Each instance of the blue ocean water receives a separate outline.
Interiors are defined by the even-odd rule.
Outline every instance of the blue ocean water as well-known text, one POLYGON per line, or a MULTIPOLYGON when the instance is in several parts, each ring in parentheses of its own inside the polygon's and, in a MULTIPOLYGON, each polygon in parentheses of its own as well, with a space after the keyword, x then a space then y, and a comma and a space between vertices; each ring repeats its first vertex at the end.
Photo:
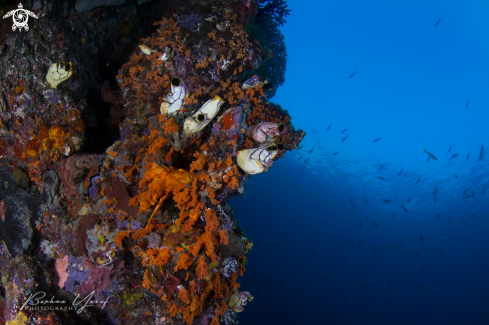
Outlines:
POLYGON ((302 150, 287 154, 266 173, 251 177, 246 187, 246 197, 233 199, 233 206, 247 234, 256 244, 249 258, 242 289, 251 291, 255 298, 239 317, 242 324, 489 324, 489 241, 489 155, 481 154, 483 144, 488 149, 489 93, 489 3, 480 1, 379 1, 374 4, 360 1, 287 1, 292 12, 283 28, 288 55, 286 81, 272 100, 290 112, 293 124, 307 132, 302 150), (424 148, 438 158, 429 160, 424 148), (400 238, 400 247, 392 248, 400 238))

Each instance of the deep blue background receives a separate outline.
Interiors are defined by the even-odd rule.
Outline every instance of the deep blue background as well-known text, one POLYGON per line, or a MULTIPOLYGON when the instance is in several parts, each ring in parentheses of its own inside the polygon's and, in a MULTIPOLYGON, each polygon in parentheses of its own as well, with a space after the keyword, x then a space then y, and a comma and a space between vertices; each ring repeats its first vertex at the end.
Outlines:
POLYGON ((480 1, 378 1, 374 4, 358 1, 308 1, 288 0, 289 7, 292 11, 283 30, 288 51, 287 80, 273 99, 291 113, 293 125, 308 132, 302 150, 287 154, 266 173, 253 176, 246 185, 246 198, 235 198, 232 203, 246 233, 255 243, 242 284, 255 298, 240 316, 240 324, 489 324, 489 187, 482 195, 482 190, 489 182, 489 155, 478 161, 482 144, 489 150, 489 3, 480 1), (475 198, 462 200, 463 192, 468 188, 474 189, 475 198), (439 160, 427 162, 423 147, 437 156, 439 160), (392 246, 402 234, 401 249, 393 250, 392 246), (384 251, 372 259, 372 249, 377 252, 384 245, 384 251), (431 194, 439 186, 436 203, 431 194), (454 152, 460 154, 452 162, 448 160, 454 152), (420 235, 424 237, 426 246, 421 246, 420 235), (401 203, 409 210, 408 214, 402 210, 401 203), (390 204, 382 203, 383 199, 393 200, 390 204), (339 248, 333 241, 341 243, 345 248, 339 248), (453 239, 444 238, 444 234, 452 235, 453 239), (467 218, 474 213, 478 218, 467 218), (352 78, 347 77, 358 69, 352 78))

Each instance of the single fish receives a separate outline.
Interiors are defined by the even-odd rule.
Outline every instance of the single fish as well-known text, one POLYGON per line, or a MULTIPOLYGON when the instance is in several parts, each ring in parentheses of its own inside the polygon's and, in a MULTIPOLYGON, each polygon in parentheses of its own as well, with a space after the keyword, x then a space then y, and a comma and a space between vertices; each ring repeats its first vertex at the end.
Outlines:
POLYGON ((303 163, 307 163, 310 159, 311 158, 307 158, 303 163))
POLYGON ((452 224, 452 212, 449 216, 449 223, 452 224))
POLYGON ((424 269, 423 266, 421 266, 420 269, 421 273, 424 269))
POLYGON ((372 222, 372 224, 376 227, 378 227, 378 224, 376 222, 372 222))
POLYGON ((348 129, 344 129, 339 133, 343 133, 347 131, 348 131, 348 129))
POLYGON ((333 241, 334 244, 341 249, 344 249, 344 247, 341 243, 333 241))
POLYGON ((358 67, 354 72, 350 74, 348 78, 351 79, 356 73, 358 69, 358 67))
POLYGON ((334 272, 334 273, 338 273, 338 270, 334 267, 332 267, 332 268, 334 272))
POLYGON ((313 146, 313 148, 308 152, 309 154, 312 153, 315 148, 315 146, 313 146))
POLYGON ((440 246, 440 250, 443 257, 445 254, 443 248, 440 246))
POLYGON ((466 103, 466 109, 468 109, 469 105, 469 98, 466 103))
POLYGON ((299 161, 304 157, 300 156, 301 157, 297 160, 299 161))
POLYGON ((485 184, 487 185, 483 187, 485 188, 482 189, 482 194, 485 195, 485 193, 489 185, 489 184, 485 184))
POLYGON ((437 27, 443 18, 441 18, 435 23, 435 27, 437 27))
POLYGON ((388 315, 387 314, 387 312, 383 311, 385 312, 379 312, 378 315, 379 317, 384 316, 388 315))
POLYGON ((388 287, 391 287, 393 283, 392 279, 388 284, 388 287))
POLYGON ((449 160, 450 162, 455 158, 459 156, 459 155, 460 154, 456 153, 454 154, 453 154, 451 158, 449 160))
POLYGON ((473 218, 478 219, 478 216, 474 214, 472 214, 467 217, 469 218, 473 218))
POLYGON ((359 240, 359 245, 358 243, 359 246, 363 245, 364 241, 359 240))
POLYGON ((353 198, 352 196, 350 201, 351 201, 352 204, 353 202, 353 198))
POLYGON ((396 245, 391 248, 393 249, 401 249, 404 247, 401 245, 396 245))
POLYGON ((355 210, 355 204, 353 204, 352 209, 355 210))
POLYGON ((381 180, 385 181, 387 180, 383 177, 377 176, 377 178, 379 178, 381 180))
POLYGON ((425 149, 427 148, 424 148, 424 152, 422 153, 427 153, 428 157, 434 160, 438 160, 438 159, 435 155, 430 152, 425 149))
POLYGON ((379 171, 382 170, 383 166, 384 168, 385 163, 384 163, 380 165, 379 170, 379 171))
POLYGON ((304 145, 300 145, 302 146, 299 146, 299 150, 301 150, 302 149, 304 145))
POLYGON ((403 203, 401 206, 405 213, 408 213, 408 209, 407 211, 406 207, 404 207, 403 203))
POLYGON ((421 242, 424 247, 425 245, 424 238, 421 234, 419 238, 419 239, 421 242))
POLYGON ((377 138, 372 141, 374 142, 378 142, 384 137, 379 137, 381 138, 377 138))
POLYGON ((382 199, 382 202, 388 204, 392 202, 392 201, 388 199, 384 199, 383 201, 382 199))
POLYGON ((415 257, 418 258, 420 257, 420 254, 416 253, 415 252, 415 257))
POLYGON ((336 156, 339 152, 335 152, 331 155, 333 156, 336 156))
POLYGON ((467 156, 466 161, 468 161, 470 157, 470 150, 467 156))
POLYGON ((384 249, 385 245, 381 245, 383 246, 375 253, 373 257, 375 257, 379 255, 384 249))
POLYGON ((399 236, 401 237, 392 245, 394 246, 398 245, 402 240, 403 239, 403 235, 399 236))
POLYGON ((439 187, 438 185, 433 192, 432 195, 433 196, 437 195, 437 194, 439 187))
POLYGON ((466 189, 463 193, 463 195, 467 195, 466 194, 471 188, 470 187, 466 189))
POLYGON ((447 152, 448 153, 450 153, 452 148, 451 144, 447 152))
POLYGON ((327 131, 329 131, 331 128, 332 124, 330 124, 326 130, 327 131))
POLYGON ((434 201, 437 202, 437 195, 434 196, 434 201))
POLYGON ((395 211, 393 211, 393 219, 395 219, 396 215, 395 216, 395 211))
POLYGON ((441 214, 437 213, 437 217, 440 218, 441 218, 441 214))
POLYGON ((365 217, 365 222, 368 222, 368 216, 365 217))
POLYGON ((463 226, 468 227, 468 224, 465 222, 460 220, 460 224, 465 225, 463 226))
POLYGON ((399 177, 403 172, 403 166, 401 170, 398 174, 399 177))
POLYGON ((410 196, 407 201, 408 204, 411 200, 412 196, 410 196))
POLYGON ((304 170, 309 166, 304 166, 302 170, 304 170))
POLYGON ((361 228, 362 224, 362 223, 360 222, 358 223, 361 228))
POLYGON ((417 183, 420 183, 421 179, 421 177, 419 177, 417 183))
POLYGON ((443 237, 449 239, 453 239, 453 236, 449 234, 444 234, 443 237))
POLYGON ((286 203, 283 207, 285 208, 287 205, 286 203))
POLYGON ((375 254, 375 250, 376 249, 372 248, 372 254, 375 254))
POLYGON ((364 288, 367 288, 367 284, 368 283, 364 282, 364 288))
POLYGON ((364 199, 365 203, 368 203, 367 199, 365 197, 364 199))
POLYGON ((402 258, 407 261, 410 259, 406 256, 407 255, 402 254, 401 253, 401 258, 402 258))
POLYGON ((341 142, 342 142, 346 141, 350 134, 348 135, 341 140, 341 142))
POLYGON ((483 158, 485 154, 484 145, 482 145, 481 148, 478 161, 481 161, 483 158))
POLYGON ((454 174, 454 177, 456 178, 460 177, 456 174, 454 174))
POLYGON ((468 199, 475 198, 475 194, 474 193, 470 195, 463 196, 462 199, 468 199))
POLYGON ((305 238, 310 242, 311 242, 311 238, 307 237, 305 238))

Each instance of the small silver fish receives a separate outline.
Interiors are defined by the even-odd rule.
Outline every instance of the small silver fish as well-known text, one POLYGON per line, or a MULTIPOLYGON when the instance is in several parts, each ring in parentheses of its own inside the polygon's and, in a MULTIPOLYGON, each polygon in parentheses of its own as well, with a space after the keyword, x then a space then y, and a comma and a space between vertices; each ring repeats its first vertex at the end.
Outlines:
POLYGON ((381 138, 377 138, 372 141, 374 142, 378 142, 384 137, 379 137, 381 138))
POLYGON ((441 18, 435 23, 435 27, 437 27, 443 18, 441 18))
POLYGON ((430 152, 425 149, 427 148, 424 148, 424 152, 422 153, 427 153, 427 154, 429 158, 428 161, 429 159, 438 160, 438 159, 435 155, 430 152))
POLYGON ((478 161, 481 161, 483 158, 485 154, 484 145, 482 145, 480 152, 480 153, 478 161))
POLYGON ((358 69, 358 68, 351 74, 350 74, 348 78, 351 79, 356 73, 358 69))
POLYGON ((456 154, 453 154, 451 158, 449 160, 450 162, 454 159, 460 155, 458 153, 454 153, 456 154))
POLYGON ((326 130, 329 131, 331 128, 332 124, 330 124, 326 130))
POLYGON ((453 239, 453 236, 449 234, 444 234, 443 237, 449 239, 453 239))
POLYGON ((405 213, 408 213, 408 210, 404 207, 403 203, 402 206, 401 206, 405 213))
POLYGON ((341 142, 342 142, 346 141, 350 134, 348 135, 341 140, 341 142))

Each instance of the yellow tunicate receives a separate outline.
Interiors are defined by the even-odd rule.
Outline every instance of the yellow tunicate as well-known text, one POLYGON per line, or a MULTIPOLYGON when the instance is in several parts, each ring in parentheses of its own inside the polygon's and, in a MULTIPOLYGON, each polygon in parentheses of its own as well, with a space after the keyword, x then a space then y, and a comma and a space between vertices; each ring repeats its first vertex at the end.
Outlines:
POLYGON ((70 62, 67 63, 63 62, 58 62, 60 63, 55 63, 51 65, 46 76, 46 80, 50 84, 52 88, 57 88, 58 85, 62 82, 70 78, 73 73, 72 70, 72 63, 70 62))

